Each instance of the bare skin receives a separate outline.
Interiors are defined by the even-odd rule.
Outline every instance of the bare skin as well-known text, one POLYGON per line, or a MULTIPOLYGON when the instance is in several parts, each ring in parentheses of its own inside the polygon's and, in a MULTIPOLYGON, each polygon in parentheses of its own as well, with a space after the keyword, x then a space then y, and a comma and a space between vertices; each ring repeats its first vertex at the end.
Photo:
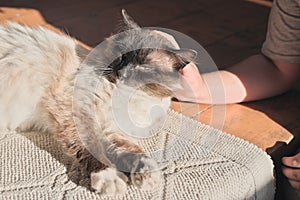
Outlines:
POLYGON ((292 87, 294 83, 300 76, 300 63, 285 63, 278 61, 273 61, 262 55, 258 54, 250 57, 237 64, 230 67, 225 70, 222 70, 200 75, 195 65, 191 63, 182 70, 182 76, 181 78, 184 88, 178 91, 175 95, 179 100, 201 103, 218 103, 222 104, 236 103, 261 99, 277 95, 287 91, 292 87), (216 91, 221 89, 225 90, 225 98, 220 96, 220 99, 211 99, 211 94, 216 91), (212 83, 207 86, 204 82, 212 83), (215 80, 215 85, 213 80, 215 80))
POLYGON ((295 190, 298 196, 300 197, 300 153, 297 154, 291 157, 286 157, 282 158, 282 162, 285 166, 289 166, 287 167, 283 167, 282 171, 284 175, 288 178, 289 182, 291 185, 295 190))
MULTIPOLYGON (((283 93, 289 90, 300 76, 300 63, 289 63, 271 60, 263 55, 259 54, 250 57, 241 62, 226 69, 205 74, 200 75, 196 66, 192 63, 188 64, 181 72, 182 75, 181 80, 184 87, 174 95, 178 100, 208 104, 213 103, 223 104, 236 103, 262 99, 283 93), (214 95, 219 92, 224 94, 220 95, 214 95)), ((283 173, 288 179, 291 185, 296 191, 300 198, 300 153, 299 153, 291 157, 283 157, 282 162, 286 167, 283 168, 283 173)))

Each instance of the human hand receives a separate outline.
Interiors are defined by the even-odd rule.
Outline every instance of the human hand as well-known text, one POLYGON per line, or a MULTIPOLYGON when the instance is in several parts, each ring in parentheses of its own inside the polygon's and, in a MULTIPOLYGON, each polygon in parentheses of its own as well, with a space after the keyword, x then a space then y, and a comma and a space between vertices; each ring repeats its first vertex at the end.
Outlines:
POLYGON ((203 79, 202 79, 197 67, 194 63, 193 64, 192 62, 187 65, 180 71, 181 75, 180 80, 181 88, 175 92, 175 96, 178 100, 185 101, 195 102, 199 102, 201 98, 201 88, 203 85, 203 79))
POLYGON ((282 171, 284 175, 288 178, 290 184, 295 190, 298 196, 300 197, 300 153, 290 157, 284 157, 282 158, 282 162, 285 167, 283 167, 282 171))

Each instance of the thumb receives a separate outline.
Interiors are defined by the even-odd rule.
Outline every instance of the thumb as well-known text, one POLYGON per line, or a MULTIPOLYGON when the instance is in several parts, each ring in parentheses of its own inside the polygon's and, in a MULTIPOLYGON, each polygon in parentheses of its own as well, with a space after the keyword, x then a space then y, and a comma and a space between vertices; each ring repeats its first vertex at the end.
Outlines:
POLYGON ((185 66, 181 71, 181 74, 184 76, 189 76, 196 73, 199 73, 199 71, 196 65, 192 62, 191 62, 185 66))
POLYGON ((300 168, 300 153, 299 153, 295 155, 290 157, 283 157, 282 159, 282 163, 286 166, 296 168, 300 168))

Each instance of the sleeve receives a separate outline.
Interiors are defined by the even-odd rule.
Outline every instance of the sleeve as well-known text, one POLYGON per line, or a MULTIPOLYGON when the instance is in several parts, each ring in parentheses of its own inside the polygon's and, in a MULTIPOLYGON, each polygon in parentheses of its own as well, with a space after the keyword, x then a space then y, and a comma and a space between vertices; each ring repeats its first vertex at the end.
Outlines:
POLYGON ((270 13, 269 20, 268 29, 265 42, 263 44, 262 49, 262 53, 266 56, 274 60, 291 63, 300 63, 300 0, 274 0, 272 8, 270 13))

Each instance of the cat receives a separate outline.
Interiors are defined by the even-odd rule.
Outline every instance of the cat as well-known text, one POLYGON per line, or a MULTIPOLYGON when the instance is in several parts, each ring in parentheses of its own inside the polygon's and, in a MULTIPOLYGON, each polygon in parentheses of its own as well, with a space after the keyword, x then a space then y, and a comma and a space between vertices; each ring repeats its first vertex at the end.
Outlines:
POLYGON ((64 34, 60 34, 41 27, 29 27, 10 22, 0 27, 0 128, 22 131, 34 130, 39 131, 51 132, 62 146, 64 153, 72 157, 82 171, 89 176, 92 190, 108 194, 125 194, 128 181, 140 188, 148 189, 158 184, 161 178, 161 173, 156 162, 145 153, 143 147, 139 146, 133 138, 141 136, 148 136, 152 127, 162 121, 166 114, 166 110, 169 109, 173 92, 180 87, 180 70, 195 57, 195 50, 180 50, 171 36, 159 31, 140 28, 126 12, 122 10, 123 21, 124 25, 123 32, 108 37, 100 49, 88 53, 72 38, 64 34), (158 105, 161 111, 149 114, 154 105, 158 105), (139 125, 131 124, 130 118, 139 125))

